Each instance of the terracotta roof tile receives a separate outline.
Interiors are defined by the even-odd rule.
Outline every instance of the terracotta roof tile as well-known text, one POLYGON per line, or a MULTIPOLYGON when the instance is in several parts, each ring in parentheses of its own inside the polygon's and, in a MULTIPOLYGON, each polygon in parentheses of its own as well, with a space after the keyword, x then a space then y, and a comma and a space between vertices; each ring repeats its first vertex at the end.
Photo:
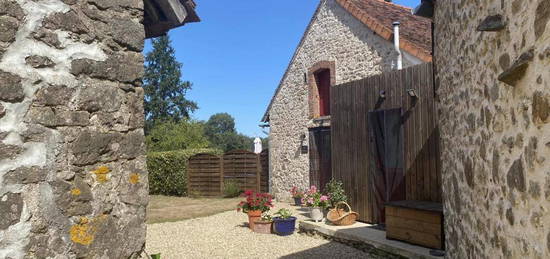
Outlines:
POLYGON ((400 35, 401 47, 408 52, 412 54, 419 53, 416 56, 424 61, 428 62, 432 59, 431 54, 432 50, 431 35, 431 20, 418 16, 413 15, 410 8, 405 7, 381 0, 337 0, 338 3, 354 16, 382 37, 390 41, 393 36, 393 21, 400 21, 400 35))

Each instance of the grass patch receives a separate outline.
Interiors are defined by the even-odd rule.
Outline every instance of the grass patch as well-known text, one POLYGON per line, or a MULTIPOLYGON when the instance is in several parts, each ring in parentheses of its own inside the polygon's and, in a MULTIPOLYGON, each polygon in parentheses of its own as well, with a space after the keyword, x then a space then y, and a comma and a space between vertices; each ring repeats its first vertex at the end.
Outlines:
POLYGON ((149 204, 147 208, 147 222, 148 224, 178 221, 195 218, 208 216, 231 210, 236 209, 237 205, 242 199, 241 197, 233 198, 200 198, 178 197, 174 197, 158 195, 150 195, 149 204))

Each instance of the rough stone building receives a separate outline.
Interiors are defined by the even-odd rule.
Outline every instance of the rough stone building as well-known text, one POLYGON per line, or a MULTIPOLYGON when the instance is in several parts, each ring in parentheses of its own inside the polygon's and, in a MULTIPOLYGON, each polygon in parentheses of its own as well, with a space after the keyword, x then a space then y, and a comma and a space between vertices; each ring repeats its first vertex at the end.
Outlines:
POLYGON ((148 200, 148 190, 143 129, 143 90, 140 85, 143 69, 142 51, 145 37, 159 35, 174 27, 196 20, 193 1, 135 0, 108 1, 104 0, 0 0, 0 258, 122 258, 135 257, 142 251, 145 241, 145 210, 148 200))
POLYGON ((403 66, 407 66, 431 61, 431 25, 428 19, 412 15, 410 9, 382 0, 321 0, 317 9, 280 83, 263 119, 270 124, 269 144, 270 148, 270 173, 271 189, 277 198, 288 198, 290 189, 295 186, 305 189, 311 184, 323 185, 330 177, 330 154, 320 154, 319 149, 310 147, 320 141, 325 145, 330 146, 330 108, 327 104, 330 94, 330 87, 347 82, 395 69, 398 53, 394 48, 392 23, 400 21, 400 43, 403 60, 403 66), (319 172, 309 172, 319 170, 310 168, 310 156, 316 166, 321 164, 320 173, 323 177, 319 179, 319 172))
POLYGON ((435 42, 434 57, 439 88, 437 92, 442 144, 443 188, 447 258, 550 258, 550 11, 550 0, 511 1, 491 0, 474 1, 464 0, 436 0, 435 5, 435 42))

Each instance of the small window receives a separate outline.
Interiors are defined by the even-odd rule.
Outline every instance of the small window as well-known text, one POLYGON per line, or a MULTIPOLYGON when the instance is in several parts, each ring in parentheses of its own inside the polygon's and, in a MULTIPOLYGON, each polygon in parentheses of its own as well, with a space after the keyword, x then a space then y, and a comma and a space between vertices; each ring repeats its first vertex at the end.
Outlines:
POLYGON ((319 96, 319 116, 330 116, 330 94, 331 80, 330 69, 323 69, 318 71, 314 74, 316 82, 318 92, 319 96))

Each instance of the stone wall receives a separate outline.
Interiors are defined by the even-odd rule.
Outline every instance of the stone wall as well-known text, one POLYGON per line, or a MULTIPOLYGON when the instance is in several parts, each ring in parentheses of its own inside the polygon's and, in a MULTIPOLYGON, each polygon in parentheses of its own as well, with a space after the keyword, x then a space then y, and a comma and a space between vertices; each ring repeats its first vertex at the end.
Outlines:
MULTIPOLYGON (((311 125, 308 103, 308 83, 305 79, 309 69, 319 62, 326 61, 335 62, 335 84, 340 84, 391 70, 394 66, 397 54, 392 43, 378 36, 360 21, 354 17, 333 0, 323 0, 320 5, 293 58, 281 83, 280 90, 274 98, 273 104, 269 112, 270 122, 270 168, 271 190, 278 199, 287 199, 290 195, 289 191, 294 186, 305 189, 309 187, 309 154, 300 154, 301 134, 308 136, 308 124, 311 125)), ((420 61, 407 54, 403 62, 404 66, 420 63, 420 61)), ((306 137, 305 144, 309 143, 306 137)))
POLYGON ((437 92, 442 142, 442 162, 446 242, 448 258, 550 258, 550 39, 550 0, 516 0, 512 1, 490 0, 477 1, 467 0, 437 0, 435 16, 436 41, 435 56, 439 85, 437 92))
POLYGON ((143 17, 143 0, 110 1, 104 0, 1 0, 0 6, 0 258, 45 257, 68 258, 82 257, 109 258, 122 258, 135 257, 143 248, 145 240, 145 211, 148 189, 143 140, 143 92, 140 81, 142 75, 144 31, 141 21, 143 17))

